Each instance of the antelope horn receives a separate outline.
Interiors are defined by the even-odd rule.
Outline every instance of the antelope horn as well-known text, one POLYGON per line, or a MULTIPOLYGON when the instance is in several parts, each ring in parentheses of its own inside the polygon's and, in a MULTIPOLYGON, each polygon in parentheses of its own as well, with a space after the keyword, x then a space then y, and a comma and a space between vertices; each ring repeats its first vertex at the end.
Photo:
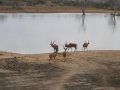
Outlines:
POLYGON ((55 39, 55 41, 53 43, 57 41, 55 39))
POLYGON ((51 42, 52 44, 52 39, 51 42))
POLYGON ((64 50, 65 48, 65 46, 63 45, 64 50))
POLYGON ((65 42, 66 45, 68 42, 65 42))

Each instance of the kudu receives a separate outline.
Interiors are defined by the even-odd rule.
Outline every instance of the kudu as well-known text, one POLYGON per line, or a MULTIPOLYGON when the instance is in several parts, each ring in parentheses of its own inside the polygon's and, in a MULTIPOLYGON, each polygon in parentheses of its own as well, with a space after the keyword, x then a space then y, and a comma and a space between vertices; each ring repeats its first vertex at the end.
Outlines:
POLYGON ((54 50, 54 53, 58 53, 58 46, 59 45, 55 44, 55 40, 53 43, 52 40, 50 44, 51 46, 54 50))
POLYGON ((83 51, 87 50, 88 44, 89 46, 89 41, 87 42, 85 41, 84 45, 83 43, 83 48, 81 48, 85 50, 83 51))
POLYGON ((74 49, 77 50, 77 44, 75 43, 71 43, 67 44, 66 42, 65 46, 69 51, 70 47, 72 52, 72 48, 76 48, 74 49))
POLYGON ((67 49, 67 48, 64 47, 66 46, 63 46, 64 50, 63 55, 64 61, 64 63, 67 55, 67 51, 66 53, 67 49))

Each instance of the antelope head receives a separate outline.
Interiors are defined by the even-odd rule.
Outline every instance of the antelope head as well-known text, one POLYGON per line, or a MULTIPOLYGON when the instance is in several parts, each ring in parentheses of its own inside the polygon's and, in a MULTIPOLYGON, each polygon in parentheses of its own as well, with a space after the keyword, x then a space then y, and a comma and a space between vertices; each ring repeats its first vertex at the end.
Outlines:
POLYGON ((87 44, 89 45, 89 40, 87 44))
POLYGON ((55 44, 56 39, 53 43, 52 40, 50 44, 51 46, 54 50, 54 52, 58 52, 58 46, 59 45, 55 44))
POLYGON ((68 48, 63 45, 63 49, 66 51, 63 52, 66 52, 68 48))
POLYGON ((55 43, 56 40, 52 42, 52 39, 50 44, 52 47, 56 44, 55 43))

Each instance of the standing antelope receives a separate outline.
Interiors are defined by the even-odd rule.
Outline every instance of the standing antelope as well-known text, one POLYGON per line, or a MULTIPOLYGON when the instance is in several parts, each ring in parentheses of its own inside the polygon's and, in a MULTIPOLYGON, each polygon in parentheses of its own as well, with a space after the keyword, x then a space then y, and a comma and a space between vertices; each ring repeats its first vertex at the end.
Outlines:
POLYGON ((67 51, 66 53, 67 49, 67 47, 66 49, 63 45, 63 47, 65 51, 63 53, 64 63, 65 61, 65 59, 67 55, 67 51))
POLYGON ((54 43, 56 41, 52 42, 51 40, 50 46, 51 44, 51 48, 52 46, 54 50, 54 53, 58 53, 58 45, 54 43))
POLYGON ((83 43, 83 48, 81 49, 84 49, 84 52, 86 48, 86 51, 89 44, 89 40, 88 42, 85 41, 84 45, 83 43))
POLYGON ((65 47, 67 47, 68 50, 70 47, 72 52, 72 48, 76 48, 74 49, 77 50, 77 44, 75 43, 71 43, 67 44, 66 42, 65 47))
POLYGON ((57 55, 57 53, 53 52, 55 53, 50 53, 49 56, 49 63, 52 59, 56 60, 55 59, 57 55))

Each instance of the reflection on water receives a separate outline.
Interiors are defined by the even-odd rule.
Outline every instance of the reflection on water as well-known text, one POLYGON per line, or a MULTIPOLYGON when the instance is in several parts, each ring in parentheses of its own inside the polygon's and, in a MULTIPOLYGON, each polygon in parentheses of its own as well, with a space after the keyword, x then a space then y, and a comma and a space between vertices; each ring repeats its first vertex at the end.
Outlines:
POLYGON ((92 50, 120 50, 120 29, 119 31, 120 25, 120 18, 118 17, 114 17, 106 13, 105 14, 95 13, 86 13, 88 14, 84 15, 81 13, 51 13, 47 14, 43 13, 44 14, 38 13, 33 13, 35 14, 30 13, 28 14, 24 13, 20 14, 21 13, 9 14, 1 13, 0 16, 0 43, 1 41, 0 47, 0 51, 9 51, 23 53, 41 53, 52 52, 53 50, 50 46, 50 41, 52 40, 56 40, 56 42, 60 47, 60 51, 63 51, 63 47, 62 47, 65 42, 74 42, 78 44, 78 50, 82 50, 82 45, 86 39, 90 41, 89 49, 92 50))
POLYGON ((0 15, 0 22, 3 22, 7 19, 7 15, 0 15))
POLYGON ((112 26, 113 32, 116 26, 116 20, 115 15, 110 15, 110 17, 109 24, 112 26))
POLYGON ((85 14, 82 14, 82 25, 84 32, 86 31, 85 24, 85 14))

